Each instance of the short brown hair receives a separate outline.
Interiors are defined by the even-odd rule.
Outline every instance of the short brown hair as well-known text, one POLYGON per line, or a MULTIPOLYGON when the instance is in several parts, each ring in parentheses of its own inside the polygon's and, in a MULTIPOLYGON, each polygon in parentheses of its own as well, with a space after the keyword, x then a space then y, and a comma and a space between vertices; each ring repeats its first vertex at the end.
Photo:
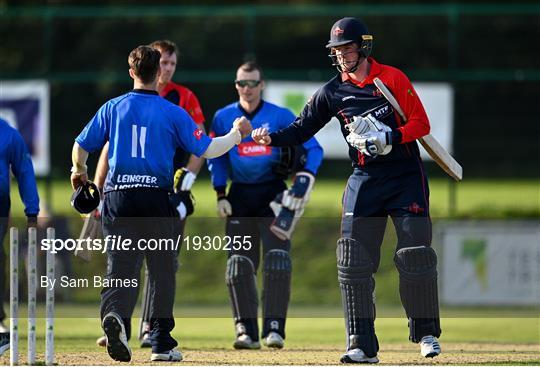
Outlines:
POLYGON ((160 60, 161 56, 160 52, 152 47, 141 45, 130 52, 128 59, 128 64, 138 78, 145 84, 152 83, 156 78, 160 65, 160 60))
POLYGON ((149 45, 149 46, 160 51, 165 52, 169 54, 176 54, 178 57, 178 49, 175 43, 169 40, 158 40, 153 42, 149 45))
POLYGON ((264 80, 264 75, 261 67, 260 66, 260 65, 253 61, 248 61, 250 62, 246 62, 241 65, 237 68, 247 72, 258 71, 260 75, 260 80, 264 80))

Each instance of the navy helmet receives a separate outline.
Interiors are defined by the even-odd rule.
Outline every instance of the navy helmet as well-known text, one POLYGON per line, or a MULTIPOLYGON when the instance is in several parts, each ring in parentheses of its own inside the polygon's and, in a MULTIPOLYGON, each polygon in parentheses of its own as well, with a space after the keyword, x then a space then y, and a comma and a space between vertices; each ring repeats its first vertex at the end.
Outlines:
MULTIPOLYGON (((367 27, 361 20, 351 17, 346 17, 335 22, 330 31, 330 39, 325 47, 329 49, 335 47, 342 46, 353 42, 357 44, 359 48, 359 56, 366 58, 370 56, 372 48, 373 36, 369 34, 367 27)), ((332 60, 334 66, 336 66, 340 72, 343 72, 336 58, 335 54, 331 53, 329 56, 332 60)), ((348 72, 354 72, 359 64, 358 62, 353 68, 349 68, 348 72)))
POLYGON ((100 201, 100 193, 96 185, 92 181, 87 181, 86 183, 78 187, 72 195, 71 200, 71 205, 79 212, 83 214, 87 214, 91 212, 96 209, 99 205, 100 201))

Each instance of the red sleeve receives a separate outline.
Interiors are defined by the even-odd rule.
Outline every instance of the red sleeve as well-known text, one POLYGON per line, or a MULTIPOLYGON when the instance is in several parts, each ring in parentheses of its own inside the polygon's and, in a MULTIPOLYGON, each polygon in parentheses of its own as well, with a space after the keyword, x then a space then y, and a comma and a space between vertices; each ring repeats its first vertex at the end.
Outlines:
POLYGON ((191 116, 195 122, 199 125, 203 124, 205 120, 200 104, 197 98, 194 93, 190 91, 187 95, 185 106, 182 106, 191 116))
POLYGON ((393 68, 388 68, 385 73, 381 75, 381 79, 390 90, 397 100, 407 119, 406 123, 398 128, 402 135, 402 139, 401 143, 405 143, 413 141, 430 133, 430 123, 422 103, 410 81, 404 73, 397 69, 393 68))

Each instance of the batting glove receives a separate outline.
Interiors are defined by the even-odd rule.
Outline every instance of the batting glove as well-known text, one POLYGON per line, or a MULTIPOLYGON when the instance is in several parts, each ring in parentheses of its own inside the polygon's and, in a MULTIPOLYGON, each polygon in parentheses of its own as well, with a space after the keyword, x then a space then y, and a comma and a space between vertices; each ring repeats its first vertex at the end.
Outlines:
POLYGON ((197 175, 186 168, 181 168, 176 171, 174 177, 174 192, 185 191, 190 191, 196 179, 197 175))
POLYGON ((371 132, 390 132, 391 128, 382 122, 378 120, 371 114, 370 114, 365 117, 359 116, 354 116, 349 124, 345 125, 346 129, 353 133, 360 135, 367 134, 371 132))
POLYGON ((346 138, 347 142, 362 153, 368 156, 375 157, 380 154, 380 155, 384 155, 389 154, 392 148, 391 141, 391 132, 373 132, 361 135, 353 133, 349 134, 346 138))
POLYGON ((217 206, 217 210, 218 214, 221 218, 225 218, 231 215, 232 215, 232 207, 230 203, 227 198, 227 197, 223 196, 218 198, 217 206))

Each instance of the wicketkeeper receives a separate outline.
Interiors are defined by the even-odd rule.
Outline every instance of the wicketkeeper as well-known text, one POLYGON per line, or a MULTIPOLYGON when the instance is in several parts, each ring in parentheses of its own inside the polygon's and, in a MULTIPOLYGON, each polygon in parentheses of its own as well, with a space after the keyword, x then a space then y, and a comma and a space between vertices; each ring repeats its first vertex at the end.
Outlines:
POLYGON ((433 357, 440 354, 441 350, 437 339, 441 332, 439 318, 437 286, 437 256, 431 245, 431 222, 429 214, 429 187, 416 140, 430 132, 430 125, 422 104, 408 78, 399 69, 378 63, 370 56, 373 38, 362 21, 354 18, 342 18, 332 26, 327 46, 333 65, 337 67, 339 73, 316 92, 293 124, 277 132, 272 132, 265 128, 257 128, 252 135, 254 140, 266 146, 290 146, 300 144, 308 140, 334 116, 340 121, 342 133, 349 146, 349 155, 354 167, 343 196, 341 236, 337 243, 338 278, 341 290, 347 336, 346 352, 340 360, 344 363, 377 363, 378 342, 374 327, 375 312, 374 295, 375 286, 374 275, 380 263, 380 250, 388 216, 392 218, 398 237, 394 260, 399 273, 400 282, 399 289, 402 303, 409 321, 410 341, 420 343, 422 356, 433 357), (407 118, 406 125, 372 82, 375 77, 381 79, 396 97, 407 118))
MULTIPOLYGON (((231 250, 227 261, 226 278, 234 317, 236 336, 234 347, 238 349, 260 349, 258 321, 258 299, 256 283, 256 275, 261 254, 260 243, 262 239, 263 276, 262 309, 263 316, 262 339, 268 347, 283 348, 285 336, 285 323, 289 300, 292 265, 289 253, 291 245, 290 239, 297 220, 302 214, 312 189, 316 174, 323 157, 323 151, 315 138, 311 138, 293 151, 261 146, 248 137, 225 155, 208 161, 213 185, 217 195, 218 215, 226 219, 226 235, 232 238, 238 238, 242 244, 240 248, 231 250), (305 162, 294 177, 292 186, 288 189, 284 181, 287 167, 294 165, 295 155, 300 159, 303 155, 305 162), (228 178, 233 181, 227 193, 226 188, 228 178), (301 149, 306 151, 305 156, 300 153, 301 149)), ((217 111, 213 119, 211 135, 222 136, 230 129, 235 119, 243 116, 251 121, 254 127, 264 127, 274 132, 287 126, 294 121, 294 115, 287 109, 275 105, 261 99, 264 80, 262 70, 256 63, 248 62, 238 67, 235 83, 240 100, 217 111)))

